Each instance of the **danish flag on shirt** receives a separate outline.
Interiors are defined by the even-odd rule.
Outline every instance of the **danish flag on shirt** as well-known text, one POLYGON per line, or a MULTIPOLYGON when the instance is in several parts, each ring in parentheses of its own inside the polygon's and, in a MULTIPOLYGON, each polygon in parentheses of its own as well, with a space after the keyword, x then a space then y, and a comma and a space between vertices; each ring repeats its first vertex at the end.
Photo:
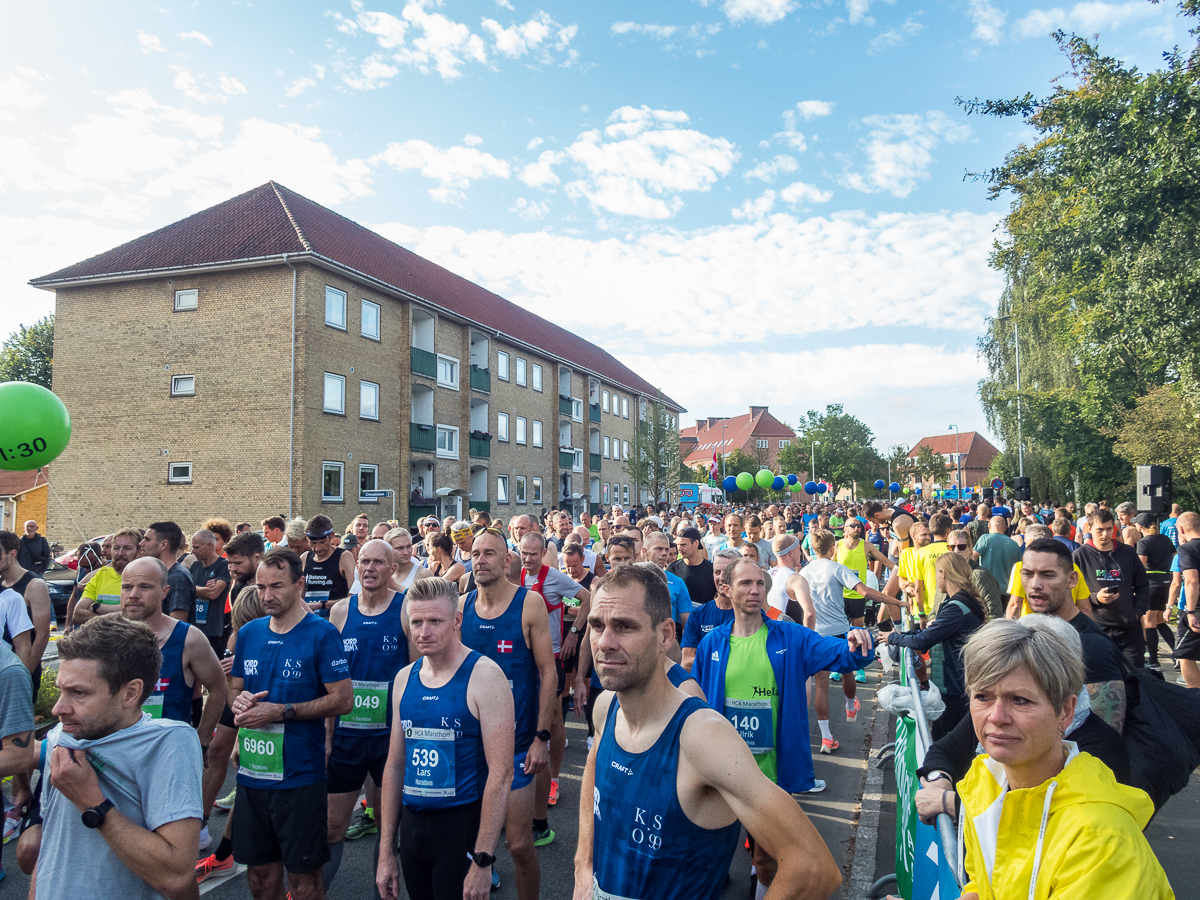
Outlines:
POLYGON ((498 640, 497 645, 497 651, 500 653, 511 653, 513 650, 513 641, 498 640))
POLYGON ((161 678, 156 681, 154 692, 157 693, 163 693, 169 688, 170 678, 161 678))

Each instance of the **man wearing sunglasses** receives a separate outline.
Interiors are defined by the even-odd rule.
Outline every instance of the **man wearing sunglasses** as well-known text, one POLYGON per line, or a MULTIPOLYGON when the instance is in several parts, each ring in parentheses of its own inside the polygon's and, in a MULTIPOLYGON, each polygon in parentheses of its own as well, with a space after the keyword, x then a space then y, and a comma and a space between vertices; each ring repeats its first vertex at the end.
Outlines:
POLYGON ((353 554, 335 545, 336 537, 331 520, 324 515, 317 515, 308 520, 304 531, 312 549, 302 555, 304 577, 306 582, 305 601, 309 609, 324 619, 329 619, 329 611, 336 602, 349 596, 351 587, 355 580, 355 562, 353 554))

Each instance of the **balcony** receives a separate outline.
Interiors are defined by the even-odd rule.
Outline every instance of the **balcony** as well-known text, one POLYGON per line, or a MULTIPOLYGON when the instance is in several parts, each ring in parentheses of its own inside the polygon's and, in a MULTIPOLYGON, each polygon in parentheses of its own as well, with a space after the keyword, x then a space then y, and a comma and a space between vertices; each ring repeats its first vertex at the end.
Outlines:
POLYGON ((433 425, 426 425, 415 423, 410 423, 410 450, 415 451, 435 452, 436 448, 436 431, 433 425))
POLYGON ((574 452, 569 449, 564 450, 560 448, 559 459, 560 468, 570 469, 574 466, 575 456, 574 452))
POLYGON ((479 458, 490 458, 490 439, 479 437, 472 435, 469 438, 469 456, 479 458))
POLYGON ((598 453, 590 453, 590 471, 594 473, 601 471, 601 455, 598 453))
POLYGON ((490 373, 488 369, 478 367, 473 364, 470 368, 470 386, 472 390, 488 393, 490 393, 490 373))
POLYGON ((560 414, 570 417, 572 415, 573 409, 572 398, 560 396, 559 401, 559 406, 560 414))
POLYGON ((436 378, 437 372, 437 359, 436 354, 416 347, 411 347, 411 366, 413 374, 436 378))
POLYGON ((594 423, 601 423, 601 409, 599 404, 589 404, 589 420, 594 423))

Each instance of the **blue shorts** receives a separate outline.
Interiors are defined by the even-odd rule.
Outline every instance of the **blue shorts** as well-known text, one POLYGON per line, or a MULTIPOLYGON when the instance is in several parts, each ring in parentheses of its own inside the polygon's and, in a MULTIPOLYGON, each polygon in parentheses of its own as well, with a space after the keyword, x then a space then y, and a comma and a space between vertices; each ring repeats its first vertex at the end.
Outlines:
POLYGON ((536 776, 535 774, 528 774, 524 772, 524 767, 527 751, 522 751, 514 756, 514 773, 511 788, 514 791, 523 788, 532 783, 536 776))

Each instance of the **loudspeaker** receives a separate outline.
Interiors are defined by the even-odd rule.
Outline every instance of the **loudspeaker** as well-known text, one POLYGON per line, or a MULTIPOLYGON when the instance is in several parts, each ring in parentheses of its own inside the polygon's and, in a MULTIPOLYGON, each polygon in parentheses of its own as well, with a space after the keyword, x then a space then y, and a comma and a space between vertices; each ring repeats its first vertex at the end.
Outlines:
POLYGON ((982 501, 990 506, 994 505, 995 495, 994 488, 988 487, 983 489, 982 494, 982 501))
POLYGON ((1018 501, 1031 501, 1030 479, 1027 477, 1015 477, 1013 483, 1014 499, 1018 501))
POLYGON ((1172 469, 1167 466, 1149 465, 1136 467, 1137 485, 1136 507, 1139 512, 1160 513, 1169 513, 1172 505, 1172 469))

